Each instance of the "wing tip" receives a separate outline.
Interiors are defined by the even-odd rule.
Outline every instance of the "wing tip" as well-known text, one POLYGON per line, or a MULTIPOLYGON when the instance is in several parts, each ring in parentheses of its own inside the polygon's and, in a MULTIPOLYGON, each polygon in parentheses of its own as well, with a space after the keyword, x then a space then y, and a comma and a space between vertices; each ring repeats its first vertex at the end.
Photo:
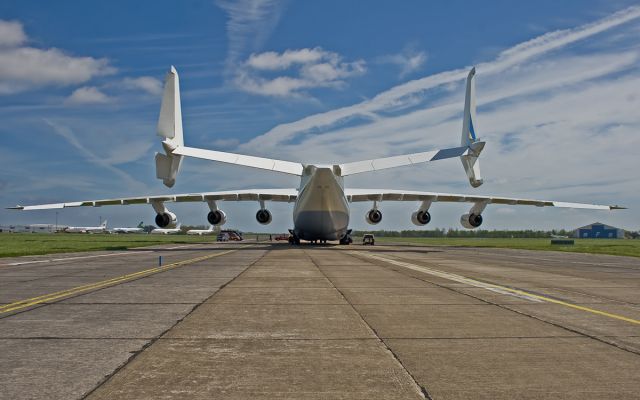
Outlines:
POLYGON ((616 205, 612 205, 614 206, 609 206, 610 210, 621 210, 628 209, 627 207, 616 205))

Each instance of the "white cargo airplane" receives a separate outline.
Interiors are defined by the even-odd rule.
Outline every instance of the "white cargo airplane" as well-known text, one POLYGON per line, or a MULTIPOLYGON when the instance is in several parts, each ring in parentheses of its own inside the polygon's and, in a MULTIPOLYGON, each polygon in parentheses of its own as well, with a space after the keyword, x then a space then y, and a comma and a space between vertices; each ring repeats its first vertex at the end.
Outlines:
POLYGON ((107 220, 105 219, 101 224, 100 226, 88 227, 74 227, 70 226, 63 229, 64 232, 71 233, 102 233, 106 232, 107 226, 107 220))
POLYGON ((214 225, 210 225, 209 229, 195 229, 187 230, 186 234, 189 235, 211 235, 215 233, 214 229, 214 225))
POLYGON ((114 228, 110 231, 113 233, 122 233, 126 234, 129 233, 142 233, 144 228, 144 224, 142 220, 138 225, 138 226, 133 228, 129 227, 120 227, 114 228))
POLYGON ((274 171, 300 177, 299 188, 279 189, 258 189, 149 196, 13 207, 19 210, 37 210, 84 206, 150 204, 157 214, 154 222, 162 228, 175 225, 177 218, 165 205, 169 202, 205 202, 209 208, 207 219, 210 224, 218 226, 226 223, 226 214, 217 207, 221 201, 254 201, 260 204, 255 218, 259 224, 269 224, 272 220, 272 213, 265 207, 268 201, 293 203, 293 243, 299 244, 301 239, 312 241, 338 240, 343 244, 350 244, 349 213, 349 202, 372 202, 372 207, 365 215, 366 222, 375 225, 382 221, 382 213, 379 208, 380 203, 386 201, 406 201, 419 203, 417 209, 411 216, 411 221, 418 226, 429 224, 431 217, 429 211, 432 204, 438 202, 472 203, 470 210, 461 216, 460 221, 465 228, 477 228, 483 223, 482 213, 487 205, 492 204, 608 210, 623 208, 614 206, 474 195, 383 189, 345 189, 344 177, 360 173, 445 159, 459 157, 472 187, 479 187, 483 182, 480 173, 478 158, 485 145, 476 135, 475 68, 471 69, 467 77, 461 145, 457 147, 342 164, 322 165, 285 161, 189 147, 184 145, 178 73, 173 65, 166 77, 157 131, 163 139, 162 144, 165 154, 155 153, 156 175, 168 188, 174 185, 184 156, 274 171))
POLYGON ((154 234, 164 234, 166 235, 171 234, 175 234, 180 233, 181 229, 181 223, 178 223, 176 227, 174 228, 158 228, 154 229, 149 233, 154 234))

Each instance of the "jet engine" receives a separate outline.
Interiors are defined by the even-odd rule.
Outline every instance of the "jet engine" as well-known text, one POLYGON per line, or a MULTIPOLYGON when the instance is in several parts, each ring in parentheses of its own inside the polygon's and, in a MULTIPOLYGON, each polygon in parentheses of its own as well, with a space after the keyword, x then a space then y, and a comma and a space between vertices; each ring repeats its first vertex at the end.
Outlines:
POLYGON ((460 222, 462 226, 469 229, 473 229, 478 227, 482 224, 483 220, 482 216, 479 214, 468 213, 461 216, 460 222))
POLYGON ((176 225, 177 219, 176 215, 170 211, 166 211, 162 213, 158 213, 155 218, 155 222, 158 227, 162 228, 173 227, 176 225))
POLYGON ((256 218, 257 222, 263 225, 266 225, 272 222, 272 216, 271 212, 266 209, 260 209, 256 214, 256 218))
POLYGON ((412 212, 411 220, 413 224, 419 226, 423 226, 427 224, 431 221, 431 217, 429 212, 425 210, 420 210, 413 213, 412 212))
POLYGON ((376 209, 371 209, 366 213, 365 218, 366 222, 369 224, 374 225, 379 223, 382 219, 382 212, 376 209))
POLYGON ((210 224, 215 226, 224 225, 226 222, 226 214, 221 210, 212 210, 214 211, 210 211, 207 215, 207 220, 210 224))

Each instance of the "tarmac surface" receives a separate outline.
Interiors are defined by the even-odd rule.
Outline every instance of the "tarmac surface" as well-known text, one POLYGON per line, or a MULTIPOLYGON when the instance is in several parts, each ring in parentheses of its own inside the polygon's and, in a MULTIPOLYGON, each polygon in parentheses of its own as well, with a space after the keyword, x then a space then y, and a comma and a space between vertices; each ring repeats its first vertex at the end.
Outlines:
POLYGON ((138 250, 0 259, 0 399, 510 399, 640 399, 640 258, 515 250, 401 246, 297 246, 251 242, 243 244, 209 243, 180 246, 158 246, 138 250))

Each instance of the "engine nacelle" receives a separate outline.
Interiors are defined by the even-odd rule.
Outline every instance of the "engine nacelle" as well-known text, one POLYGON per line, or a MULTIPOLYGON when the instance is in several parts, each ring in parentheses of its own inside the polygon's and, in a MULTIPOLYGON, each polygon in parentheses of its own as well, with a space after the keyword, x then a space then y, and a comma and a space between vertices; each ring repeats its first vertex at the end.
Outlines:
POLYGON ((175 214, 169 211, 165 211, 167 212, 157 214, 155 218, 155 222, 157 226, 161 228, 165 228, 169 227, 171 228, 175 227, 177 222, 177 218, 175 214))
POLYGON ((226 214, 221 210, 213 210, 215 211, 210 211, 207 216, 207 220, 210 224, 215 226, 224 225, 226 222, 226 214))
POLYGON ((382 212, 376 209, 371 209, 366 213, 365 218, 366 222, 369 224, 374 225, 379 223, 382 219, 382 212))
POLYGON ((257 222, 263 225, 266 225, 272 222, 272 216, 271 212, 266 209, 260 209, 256 214, 256 218, 257 222))
POLYGON ((431 221, 431 217, 429 212, 425 210, 426 211, 417 211, 412 214, 411 219, 412 223, 415 225, 419 226, 423 226, 427 224, 431 221))
POLYGON ((482 216, 479 214, 470 214, 468 213, 461 216, 460 222, 462 226, 468 229, 473 229, 478 227, 482 224, 483 220, 482 216))

